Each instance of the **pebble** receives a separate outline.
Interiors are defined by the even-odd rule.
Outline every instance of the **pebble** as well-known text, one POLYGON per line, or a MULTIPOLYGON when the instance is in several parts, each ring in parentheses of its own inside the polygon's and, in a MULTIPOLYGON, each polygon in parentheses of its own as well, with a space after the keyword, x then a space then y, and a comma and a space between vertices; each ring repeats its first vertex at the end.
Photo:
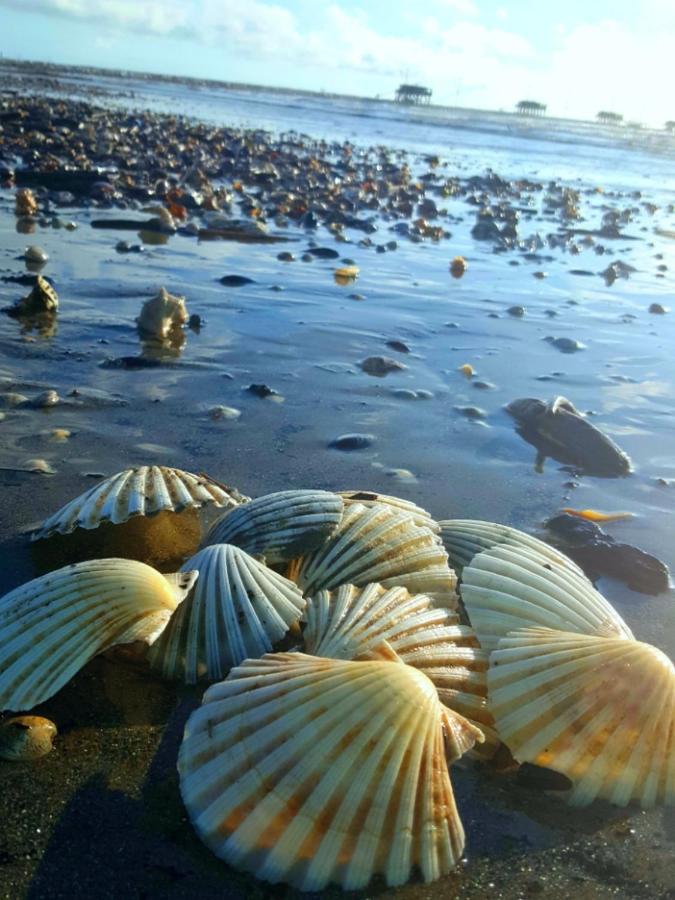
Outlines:
POLYGON ((253 383, 246 388, 245 390, 254 395, 261 398, 266 398, 272 396, 280 396, 278 392, 269 386, 263 383, 253 383))
POLYGON ((57 733, 57 729, 54 723, 44 717, 27 715, 9 718, 0 724, 0 758, 10 761, 21 761, 38 759, 49 753, 53 747, 53 740, 57 733))
POLYGON ((39 247, 34 244, 26 249, 23 258, 28 263, 43 265, 48 261, 49 257, 47 253, 39 247))
POLYGON ((221 278, 220 281, 224 286, 233 287, 239 287, 250 284, 255 283, 254 279, 245 276, 237 275, 226 275, 221 278))
POLYGON ((473 387, 480 390, 492 390, 496 389, 496 385, 488 381, 481 380, 477 380, 472 382, 473 387))
POLYGON ((407 366, 389 357, 377 356, 373 356, 365 359, 359 364, 361 369, 368 374, 378 377, 382 377, 391 372, 399 370, 405 370, 407 366))
POLYGON ((211 419, 215 421, 224 420, 231 420, 239 418, 241 414, 241 411, 235 408, 221 405, 217 405, 208 410, 208 414, 211 419))
POLYGON ((507 312, 511 317, 523 317, 525 314, 525 307, 518 305, 508 307, 507 312))
POLYGON ((399 481, 417 481, 416 476, 409 470, 402 468, 393 468, 385 470, 385 474, 389 477, 394 478, 399 481))
POLYGON ((386 342, 386 346, 387 346, 391 349, 401 353, 409 353, 410 349, 404 342, 397 340, 391 340, 386 342))
POLYGON ((330 447, 345 451, 350 451, 364 449, 371 446, 375 438, 373 434, 356 433, 342 434, 328 444, 330 447))
POLYGON ((455 406, 454 409, 459 413, 469 420, 484 420, 487 416, 487 412, 479 407, 471 406, 455 406))
POLYGON ((417 394, 414 390, 400 388, 393 391, 393 395, 400 399, 414 400, 418 399, 417 394))
POLYGON ((277 254, 277 259, 284 262, 292 262, 296 260, 295 255, 287 251, 283 251, 277 254))
POLYGON ((365 301, 366 299, 365 295, 364 295, 360 293, 350 293, 352 294, 348 295, 350 299, 358 301, 365 301))
POLYGON ((321 247, 313 247, 308 251, 312 256, 323 259, 334 259, 339 258, 339 253, 335 250, 331 248, 321 247))
POLYGON ((15 392, 7 392, 9 393, 0 394, 0 408, 14 408, 18 406, 27 405, 30 401, 26 396, 15 392))
POLYGON ((666 314, 669 310, 668 308, 659 303, 653 303, 649 306, 648 311, 649 313, 663 315, 661 314, 666 314))
POLYGON ((543 339, 564 353, 573 353, 585 349, 586 345, 574 339, 563 337, 555 338, 550 335, 543 339))
POLYGON ((49 389, 36 396, 33 400, 29 401, 29 405, 33 408, 38 409, 43 409, 52 407, 57 405, 62 401, 56 390, 49 389))

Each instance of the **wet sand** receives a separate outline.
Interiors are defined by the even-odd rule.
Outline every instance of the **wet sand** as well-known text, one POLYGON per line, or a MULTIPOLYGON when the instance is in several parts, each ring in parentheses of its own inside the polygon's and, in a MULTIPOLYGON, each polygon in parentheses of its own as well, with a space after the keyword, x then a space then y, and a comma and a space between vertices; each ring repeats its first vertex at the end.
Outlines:
MULTIPOLYGON (((378 228, 371 236, 347 227, 340 242, 323 225, 311 232, 295 222, 269 228, 291 241, 264 245, 205 240, 180 232, 138 254, 115 251, 118 239, 147 240, 147 236, 91 228, 92 218, 143 216, 128 199, 98 202, 87 196, 61 207, 43 191, 37 197, 52 202, 50 214, 78 224, 74 232, 36 223, 33 234, 17 233, 12 186, 0 190, 0 278, 26 273, 20 256, 28 244, 38 244, 51 256, 42 273, 53 278, 61 303, 54 333, 42 336, 7 316, 0 317, 0 398, 14 391, 31 398, 49 387, 65 400, 49 410, 9 406, 1 426, 0 466, 15 467, 38 456, 55 468, 52 476, 0 470, 3 593, 38 573, 25 532, 101 476, 134 464, 157 463, 206 472, 252 496, 290 487, 375 489, 413 499, 437 517, 485 518, 543 535, 542 522, 564 506, 629 510, 636 516, 607 529, 675 566, 672 536, 675 467, 672 416, 674 411, 673 316, 648 313, 650 303, 671 304, 675 241, 655 232, 675 229, 671 177, 634 187, 629 172, 603 194, 594 182, 579 181, 581 220, 569 223, 545 202, 548 181, 507 201, 522 210, 516 243, 507 249, 471 236, 477 208, 466 182, 480 170, 454 169, 450 153, 434 171, 422 152, 406 156, 415 180, 432 171, 461 181, 457 195, 429 194, 444 213, 428 220, 453 236, 417 242, 389 229, 419 217, 368 212, 378 228), (516 397, 566 395, 630 454, 636 471, 623 479, 579 478, 549 459, 542 474, 534 469, 535 450, 518 436, 502 406, 516 397), (134 321, 143 302, 162 285, 187 298, 188 310, 205 320, 200 331, 187 330, 180 353, 164 347, 158 368, 128 370, 105 366, 110 359, 158 353, 142 345, 134 321), (561 244, 547 238, 575 227, 598 231, 607 211, 634 210, 616 237, 585 245, 577 235, 561 244), (408 367, 381 378, 368 375, 358 364, 371 354, 394 357, 408 367), (345 432, 370 432, 373 446, 350 454, 330 448, 328 443, 345 432), (332 271, 347 258, 361 267, 357 282, 337 284, 332 271), (637 270, 609 285, 598 273, 619 259, 637 270), (338 251, 338 259, 301 260, 312 242, 338 251), (214 421, 208 411, 218 403, 242 410, 239 419, 214 421), (545 337, 578 339, 586 348, 563 355, 545 337), (245 390, 252 383, 268 383, 284 400, 262 399, 245 390), (459 254, 469 262, 464 278, 452 279, 447 266, 459 254), (228 273, 249 276, 255 282, 234 289, 218 282, 228 273), (474 422, 457 409, 480 406, 486 417, 474 422), (52 440, 55 427, 72 432, 65 444, 52 440), (457 368, 470 363, 478 374, 468 381, 457 368), (402 340, 411 352, 402 354, 386 344, 402 340), (283 249, 295 254, 293 263, 276 258, 283 249), (399 391, 429 391, 418 399, 399 391), (376 251, 394 239, 396 250, 376 251)), ((0 896, 41 898, 69 896, 190 897, 295 895, 291 888, 268 886, 233 872, 213 858, 193 834, 178 796, 175 760, 184 721, 202 693, 169 686, 141 669, 99 658, 37 712, 56 721, 60 731, 54 752, 30 766, 1 763, 0 896)), ((466 763, 453 769, 453 781, 467 835, 465 862, 439 883, 386 890, 376 882, 363 897, 382 893, 414 897, 675 897, 673 810, 619 811, 601 803, 576 812, 559 799, 466 763)), ((674 656, 673 597, 640 595, 607 578, 597 584, 637 634, 674 656)), ((0 307, 12 304, 29 289, 0 280, 0 307)), ((227 189, 233 180, 223 176, 211 181, 227 189)), ((194 210, 188 218, 201 223, 204 211, 194 210)), ((260 142, 269 154, 275 138, 260 142)))

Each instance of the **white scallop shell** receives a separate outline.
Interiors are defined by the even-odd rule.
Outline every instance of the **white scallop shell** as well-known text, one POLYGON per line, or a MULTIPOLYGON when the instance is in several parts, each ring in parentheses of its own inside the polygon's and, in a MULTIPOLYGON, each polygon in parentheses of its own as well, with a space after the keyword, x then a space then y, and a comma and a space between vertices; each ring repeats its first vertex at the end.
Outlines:
POLYGON ((487 682, 488 654, 480 648, 475 634, 470 626, 462 625, 454 612, 434 606, 430 598, 423 594, 411 596, 405 588, 384 589, 381 585, 372 584, 362 589, 345 584, 333 592, 321 591, 309 599, 303 618, 306 624, 303 634, 305 652, 318 656, 347 660, 386 659, 403 662, 420 670, 433 682, 444 705, 465 717, 484 732, 488 746, 480 744, 480 756, 491 755, 499 744, 487 706, 487 682))
POLYGON ((562 772, 574 783, 569 799, 574 805, 585 805, 600 797, 623 807, 634 800, 646 809, 660 803, 675 804, 675 666, 662 652, 647 644, 622 638, 561 632, 543 628, 527 628, 513 633, 500 642, 499 649, 492 654, 488 677, 490 705, 500 734, 517 760, 530 762, 562 772))
POLYGON ((310 595, 319 590, 332 590, 343 584, 364 585, 377 582, 384 587, 403 586, 413 593, 429 593, 438 605, 454 609, 458 600, 455 593, 456 577, 447 562, 447 556, 435 534, 427 528, 416 525, 410 515, 376 504, 369 508, 358 503, 347 505, 338 529, 320 549, 292 562, 287 575, 297 583, 305 595, 310 595))
POLYGON ((390 507, 396 511, 410 514, 416 525, 427 527, 435 533, 439 533, 439 525, 428 512, 411 501, 377 492, 367 491, 342 491, 338 494, 343 498, 345 505, 356 503, 369 507, 378 504, 390 507))
POLYGON ((319 547, 336 531, 342 517, 344 506, 342 499, 337 494, 318 490, 290 490, 270 494, 257 498, 227 513, 214 524, 203 542, 203 546, 219 543, 235 544, 250 554, 264 556, 269 564, 283 563, 319 547))
POLYGON ((498 546, 524 547, 537 551, 561 564, 567 565, 571 571, 583 575, 582 570, 567 556, 548 544, 513 527, 487 521, 454 519, 439 521, 441 538, 448 554, 450 563, 460 576, 463 567, 469 564, 474 556, 483 550, 498 546))
POLYGON ((567 558, 560 554, 543 554, 529 547, 500 545, 478 553, 463 570, 460 594, 471 623, 483 649, 494 650, 500 639, 518 628, 538 626, 587 634, 632 638, 632 632, 610 603, 595 589, 583 573, 571 567, 567 558))
POLYGON ((296 585, 254 559, 238 547, 218 544, 203 549, 185 563, 180 571, 199 570, 200 577, 193 591, 171 618, 168 625, 149 652, 149 663, 166 677, 192 683, 202 679, 218 680, 224 677, 228 670, 248 657, 259 657, 272 648, 299 619, 306 603, 296 585))
POLYGON ((449 871, 462 853, 464 839, 445 760, 458 757, 482 737, 478 730, 442 706, 430 681, 411 667, 393 663, 337 661, 288 652, 246 661, 222 682, 206 690, 203 706, 189 718, 179 756, 180 787, 186 808, 197 833, 212 851, 230 864, 271 882, 285 881, 304 890, 320 890, 333 881, 350 890, 365 887, 373 875, 381 873, 389 886, 403 884, 417 865, 428 882, 449 871))
POLYGON ((106 479, 71 501, 46 520, 32 536, 33 540, 44 538, 56 533, 69 534, 77 528, 91 530, 106 522, 121 524, 137 516, 152 516, 162 511, 179 512, 189 508, 198 508, 212 503, 218 506, 234 506, 247 499, 233 489, 222 486, 203 475, 196 475, 182 470, 160 466, 142 466, 125 470, 106 479))
POLYGON ((20 586, 0 599, 0 709, 28 710, 52 696, 95 655, 115 645, 141 640, 151 643, 162 629, 197 577, 197 572, 165 576, 141 562, 123 559, 105 559, 88 561, 65 567, 20 586))

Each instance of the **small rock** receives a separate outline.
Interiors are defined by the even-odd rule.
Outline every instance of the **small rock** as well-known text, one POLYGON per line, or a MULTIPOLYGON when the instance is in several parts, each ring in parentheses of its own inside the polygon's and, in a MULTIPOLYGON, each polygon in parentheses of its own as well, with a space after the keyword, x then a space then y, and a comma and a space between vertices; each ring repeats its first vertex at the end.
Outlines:
POLYGON ((272 396, 280 396, 278 392, 264 383, 258 383, 260 384, 253 383, 245 389, 250 393, 261 398, 266 398, 272 396))
POLYGON ((235 408, 221 405, 217 405, 209 409, 208 414, 211 419, 215 421, 224 420, 231 420, 239 418, 241 414, 241 411, 235 408))
POLYGON ((454 409, 466 418, 470 420, 484 420, 487 416, 486 411, 478 407, 472 406, 455 406, 454 409))
POLYGON ((519 305, 515 305, 507 309, 508 314, 513 317, 523 317, 525 314, 525 308, 519 305))
POLYGON ((586 345, 574 339, 563 337, 555 338, 550 335, 543 339, 564 353, 573 353, 585 349, 586 345))
POLYGON ((277 254, 277 259, 284 262, 293 262, 296 258, 293 253, 287 251, 283 251, 277 254))
POLYGON ((331 248, 321 247, 312 247, 308 252, 313 256, 322 259, 334 259, 339 258, 339 253, 335 250, 331 248))
POLYGON ((226 275, 221 278, 220 281, 224 286, 233 287, 240 287, 248 284, 255 283, 253 279, 246 276, 236 275, 226 275))
POLYGON ((48 261, 49 257, 47 253, 39 247, 34 244, 26 249, 23 257, 26 262, 38 265, 43 265, 48 261))
POLYGON ((333 448, 345 451, 350 451, 364 449, 372 445, 374 438, 373 434, 353 433, 342 435, 330 442, 329 446, 333 448))
POLYGON ((391 358, 380 356, 373 356, 365 359, 359 364, 362 370, 371 376, 382 377, 391 372, 406 369, 407 366, 391 358))
POLYGON ((404 342, 397 340, 391 340, 386 342, 386 346, 387 346, 391 349, 401 353, 409 353, 410 349, 404 342))
POLYGON ((669 309, 661 304, 655 302, 650 305, 648 309, 649 313, 662 315, 668 313, 669 309))

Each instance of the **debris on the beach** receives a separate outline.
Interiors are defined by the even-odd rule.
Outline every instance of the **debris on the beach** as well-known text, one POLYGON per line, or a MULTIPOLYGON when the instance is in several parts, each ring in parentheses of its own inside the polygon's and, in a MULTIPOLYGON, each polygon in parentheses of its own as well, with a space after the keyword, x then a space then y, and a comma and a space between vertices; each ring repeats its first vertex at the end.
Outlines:
POLYGON ((349 451, 354 450, 364 449, 371 446, 375 438, 373 434, 352 433, 341 435, 330 442, 330 446, 336 449, 349 451))
POLYGON ((472 378, 476 373, 474 367, 467 363, 458 367, 459 372, 464 375, 468 378, 472 378))
POLYGON ((224 420, 233 420, 239 418, 241 415, 241 411, 233 407, 218 405, 209 409, 208 414, 211 419, 215 421, 224 420))
POLYGON ((165 576, 143 563, 127 559, 103 559, 70 565, 32 580, 0 598, 0 654, 4 666, 0 674, 0 709, 28 710, 50 698, 97 654, 110 647, 139 640, 151 643, 166 625, 171 614, 184 598, 197 577, 195 571, 165 576))
POLYGON ((573 785, 568 799, 572 805, 585 806, 600 797, 622 808, 633 802, 644 808, 675 803, 675 782, 672 775, 675 752, 675 666, 661 651, 647 644, 598 631, 582 635, 538 627, 512 631, 492 654, 488 674, 489 706, 500 736, 518 761, 548 767, 568 777, 573 785))
POLYGON ((23 257, 26 263, 41 266, 47 262, 49 258, 48 254, 42 249, 36 245, 30 245, 25 251, 23 257))
POLYGON ((468 268, 465 258, 458 256, 453 258, 450 264, 449 270, 452 276, 458 279, 462 277, 468 268))
POLYGON ((37 201, 32 191, 27 188, 22 188, 17 191, 15 199, 15 215, 18 217, 30 217, 38 214, 38 206, 37 201))
POLYGON ((201 545, 232 544, 257 557, 263 557, 268 564, 275 565, 289 562, 295 558, 319 547, 334 534, 340 523, 344 509, 344 502, 340 496, 331 492, 314 490, 290 490, 263 495, 226 513, 214 523, 201 545))
POLYGON ((138 330, 144 336, 155 338, 162 341, 170 337, 173 332, 179 331, 188 320, 188 314, 184 297, 172 295, 163 286, 155 296, 144 303, 137 321, 138 330))
POLYGON ((546 526, 554 535, 558 543, 590 577, 596 578, 600 575, 616 578, 632 589, 645 594, 655 595, 668 590, 670 582, 668 567, 656 557, 630 544, 618 541, 594 522, 564 512, 546 521, 546 526))
POLYGON ((53 741, 57 733, 57 728, 53 722, 42 716, 13 716, 0 723, 0 759, 11 761, 26 761, 38 759, 48 754, 53 748, 53 741))
POLYGON ((20 393, 9 391, 11 392, 0 393, 0 408, 10 409, 26 405, 30 402, 28 397, 20 393))
POLYGON ((632 518, 634 514, 630 512, 619 512, 605 513, 601 511, 593 509, 588 509, 576 510, 568 507, 564 507, 561 512, 582 518, 594 522, 609 522, 632 518))
POLYGON ((484 737, 479 729, 441 705, 431 680, 410 666, 374 661, 361 662, 325 659, 296 653, 268 655, 234 669, 225 681, 206 690, 202 706, 189 718, 178 762, 181 792, 188 814, 202 841, 226 862, 271 882, 284 881, 304 890, 320 890, 335 882, 345 889, 365 888, 375 875, 381 874, 389 887, 405 883, 417 866, 426 882, 435 880, 454 866, 463 851, 464 834, 454 800, 447 766, 484 737), (391 736, 396 735, 398 752, 392 755, 391 736), (328 806, 325 797, 343 798, 328 806), (304 773, 289 780, 286 772, 304 773), (269 823, 273 823, 274 836, 269 840, 269 823))
POLYGON ((220 282, 225 286, 232 287, 240 287, 249 284, 255 283, 254 279, 246 276, 236 275, 227 275, 220 278, 220 282))
POLYGON ((628 456, 606 435, 579 413, 570 401, 563 397, 558 397, 549 403, 535 398, 521 398, 513 401, 504 408, 516 420, 518 433, 538 450, 537 466, 542 467, 545 457, 549 456, 564 464, 571 465, 588 474, 603 477, 620 477, 631 473, 631 462, 628 456))
POLYGON ((337 280, 353 281, 359 276, 360 270, 358 266, 352 265, 336 268, 334 271, 334 275, 337 280))
POLYGON ((15 318, 30 317, 44 315, 53 315, 57 313, 59 305, 58 295, 50 283, 44 278, 38 275, 31 291, 12 306, 4 309, 5 313, 15 318))
POLYGON ((381 356, 372 356, 365 359, 359 363, 360 368, 365 372, 370 375, 378 377, 382 377, 392 372, 407 369, 406 365, 392 358, 381 356))
POLYGON ((202 680, 219 681, 234 667, 248 658, 257 658, 270 651, 299 620, 306 602, 297 586, 238 547, 223 543, 216 543, 201 550, 183 565, 181 572, 199 571, 199 578, 191 593, 182 603, 148 654, 149 664, 169 679, 177 679, 189 684, 202 680))

